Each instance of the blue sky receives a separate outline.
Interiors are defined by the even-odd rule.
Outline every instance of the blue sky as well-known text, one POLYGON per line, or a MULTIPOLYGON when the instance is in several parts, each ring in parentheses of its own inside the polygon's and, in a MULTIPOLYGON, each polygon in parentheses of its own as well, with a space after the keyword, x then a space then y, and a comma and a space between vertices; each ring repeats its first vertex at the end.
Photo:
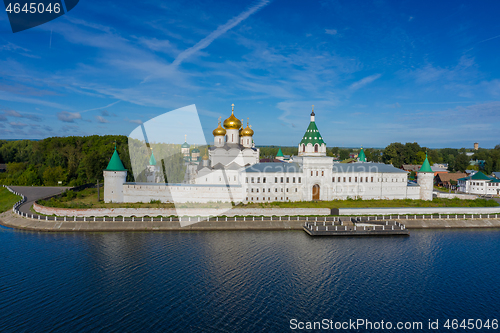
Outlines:
POLYGON ((137 125, 163 113, 195 103, 208 141, 219 117, 228 118, 233 102, 239 119, 250 117, 256 145, 297 145, 308 125, 311 105, 315 105, 317 125, 328 146, 345 146, 384 147, 392 142, 415 142, 432 148, 447 147, 471 147, 476 140, 485 149, 500 144, 500 57, 500 22, 497 17, 500 3, 493 1, 480 3, 449 1, 246 1, 147 1, 127 2, 83 0, 68 14, 46 24, 15 34, 11 32, 6 13, 0 14, 0 138, 42 138, 52 136, 107 134, 129 134, 137 125))

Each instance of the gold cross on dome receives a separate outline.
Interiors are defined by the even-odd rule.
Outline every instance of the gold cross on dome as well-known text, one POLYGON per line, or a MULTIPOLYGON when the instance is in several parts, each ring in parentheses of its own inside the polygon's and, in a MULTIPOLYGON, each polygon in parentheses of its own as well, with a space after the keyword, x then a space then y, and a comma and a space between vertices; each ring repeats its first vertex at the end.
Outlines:
POLYGON ((187 142, 187 135, 185 133, 185 142, 187 142))
POLYGON ((314 111, 314 105, 312 105, 312 111, 314 111))
POLYGON ((219 117, 218 120, 220 125, 221 121, 221 118, 223 117, 219 117))
POLYGON ((232 105, 232 111, 234 111, 234 102, 232 105))

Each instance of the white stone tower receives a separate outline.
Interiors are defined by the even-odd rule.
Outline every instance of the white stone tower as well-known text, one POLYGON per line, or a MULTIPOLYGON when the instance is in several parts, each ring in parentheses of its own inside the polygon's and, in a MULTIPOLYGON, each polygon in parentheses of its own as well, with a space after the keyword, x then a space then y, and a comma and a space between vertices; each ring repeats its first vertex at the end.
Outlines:
POLYGON ((417 177, 418 177, 417 182, 420 186, 420 199, 423 200, 431 201, 433 198, 434 173, 432 170, 426 154, 426 158, 422 166, 418 172, 417 177))
POLYGON ((306 201, 315 200, 327 200, 331 195, 331 184, 333 164, 333 158, 326 155, 326 145, 315 123, 314 109, 312 110, 310 123, 299 145, 298 157, 294 157, 292 161, 299 163, 302 167, 304 176, 302 180, 303 184, 303 192, 302 196, 306 201))
POLYGON ((123 185, 126 181, 127 171, 124 167, 122 162, 120 159, 116 149, 116 143, 115 146, 115 150, 106 169, 103 171, 104 181, 104 202, 108 203, 111 202, 119 203, 124 201, 123 198, 123 185))

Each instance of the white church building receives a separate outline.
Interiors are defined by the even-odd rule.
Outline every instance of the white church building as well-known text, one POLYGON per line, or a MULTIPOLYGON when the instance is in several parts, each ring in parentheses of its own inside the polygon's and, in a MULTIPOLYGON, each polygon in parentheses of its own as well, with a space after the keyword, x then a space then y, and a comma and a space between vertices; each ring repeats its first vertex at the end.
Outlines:
MULTIPOLYGON (((309 125, 298 146, 298 154, 287 161, 259 163, 259 149, 255 147, 253 139, 254 132, 249 124, 244 129, 241 122, 234 114, 234 104, 231 115, 213 131, 214 141, 200 161, 200 149, 192 150, 197 156, 186 159, 186 171, 183 183, 169 184, 158 182, 164 178, 155 176, 154 172, 160 171, 151 166, 152 162, 157 163, 152 155, 147 169, 150 176, 147 183, 126 183, 126 172, 116 150, 104 172, 104 202, 149 202, 153 200, 179 203, 186 202, 257 202, 331 200, 352 198, 371 199, 413 199, 432 200, 433 181, 434 175, 426 158, 418 174, 418 182, 414 183, 408 181, 408 172, 387 164, 367 162, 362 147, 356 163, 334 163, 333 158, 326 155, 326 144, 316 124, 314 110, 312 111, 309 125)), ((180 149, 184 149, 184 155, 189 152, 189 145, 185 142, 180 149)))

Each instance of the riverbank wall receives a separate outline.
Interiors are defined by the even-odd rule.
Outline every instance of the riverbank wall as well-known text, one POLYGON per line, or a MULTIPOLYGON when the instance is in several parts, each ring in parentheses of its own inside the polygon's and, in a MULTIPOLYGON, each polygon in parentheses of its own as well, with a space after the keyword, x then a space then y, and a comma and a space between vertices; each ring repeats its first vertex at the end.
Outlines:
POLYGON ((115 217, 124 216, 129 217, 133 216, 137 217, 156 216, 221 216, 221 215, 230 217, 239 216, 311 216, 331 216, 332 210, 328 208, 234 208, 230 209, 224 208, 219 209, 213 208, 120 208, 105 208, 79 209, 57 208, 44 206, 34 203, 33 208, 37 213, 44 215, 52 215, 64 217, 93 217, 95 216, 100 217, 104 216, 111 217, 115 217))
MULTIPOLYGON (((211 231, 234 230, 302 230, 306 218, 296 219, 244 219, 221 219, 217 221, 194 221, 190 224, 183 226, 177 221, 142 218, 135 221, 125 221, 117 219, 101 219, 82 221, 66 220, 60 219, 55 221, 22 217, 9 211, 0 215, 0 224, 4 226, 24 230, 55 232, 107 232, 130 231, 211 231)), ((432 229, 455 228, 500 228, 500 219, 493 216, 489 218, 465 218, 415 219, 394 219, 393 215, 391 220, 396 220, 405 225, 407 229, 432 229)), ((322 224, 323 217, 310 217, 308 221, 317 221, 322 224)))
POLYGON ((351 216, 362 215, 360 216, 376 215, 380 216, 397 215, 452 214, 450 215, 477 214, 500 214, 500 206, 496 207, 429 207, 383 208, 342 208, 338 209, 320 208, 239 208, 225 209, 203 208, 107 208, 81 209, 57 208, 44 206, 34 203, 33 207, 34 211, 42 215, 66 217, 104 217, 129 217, 133 216, 137 217, 164 216, 226 216, 230 217, 241 216, 328 216, 332 215, 351 216))

